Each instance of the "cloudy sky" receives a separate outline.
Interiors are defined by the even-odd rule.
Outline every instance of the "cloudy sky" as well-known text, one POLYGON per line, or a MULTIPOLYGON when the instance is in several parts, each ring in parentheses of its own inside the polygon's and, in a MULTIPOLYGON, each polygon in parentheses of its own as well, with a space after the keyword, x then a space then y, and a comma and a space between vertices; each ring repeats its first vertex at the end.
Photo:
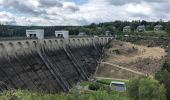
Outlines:
POLYGON ((135 20, 139 20, 156 21, 162 19, 166 21, 170 20, 170 0, 0 0, 0 22, 2 23, 6 23, 14 25, 41 25, 45 26, 58 25, 86 25, 94 22, 95 23, 112 21, 119 20, 127 21, 135 20))

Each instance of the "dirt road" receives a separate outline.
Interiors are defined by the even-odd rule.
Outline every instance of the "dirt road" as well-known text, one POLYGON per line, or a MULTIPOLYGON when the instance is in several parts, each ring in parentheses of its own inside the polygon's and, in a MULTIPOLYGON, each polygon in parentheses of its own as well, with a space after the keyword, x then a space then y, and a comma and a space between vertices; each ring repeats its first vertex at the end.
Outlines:
POLYGON ((146 75, 146 74, 133 70, 129 69, 125 67, 114 64, 107 62, 102 62, 100 63, 111 65, 111 66, 119 68, 133 73, 141 75, 146 75))

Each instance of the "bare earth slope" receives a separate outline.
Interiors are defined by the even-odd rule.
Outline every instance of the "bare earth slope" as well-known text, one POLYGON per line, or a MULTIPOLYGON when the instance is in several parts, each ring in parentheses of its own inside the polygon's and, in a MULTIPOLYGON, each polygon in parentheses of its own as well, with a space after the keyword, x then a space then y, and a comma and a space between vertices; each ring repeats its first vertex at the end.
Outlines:
MULTIPOLYGON (((117 42, 116 40, 111 43, 112 46, 113 47, 107 50, 106 51, 105 58, 104 56, 103 62, 106 62, 114 64, 120 66, 122 66, 131 70, 132 70, 146 74, 150 74, 152 75, 157 71, 159 70, 162 65, 164 61, 164 59, 167 54, 163 48, 157 47, 148 47, 140 45, 136 45, 131 43, 118 41, 117 42)), ((99 67, 97 73, 98 76, 103 77, 107 76, 108 77, 116 78, 115 76, 111 75, 105 75, 101 76, 100 74, 102 73, 106 73, 107 74, 109 72, 104 72, 104 67, 99 67)), ((110 72, 112 69, 109 68, 110 72)), ((121 75, 124 76, 124 73, 121 75)), ((112 67, 113 69, 115 68, 113 67, 112 67)), ((128 71, 127 69, 126 71, 128 71)))

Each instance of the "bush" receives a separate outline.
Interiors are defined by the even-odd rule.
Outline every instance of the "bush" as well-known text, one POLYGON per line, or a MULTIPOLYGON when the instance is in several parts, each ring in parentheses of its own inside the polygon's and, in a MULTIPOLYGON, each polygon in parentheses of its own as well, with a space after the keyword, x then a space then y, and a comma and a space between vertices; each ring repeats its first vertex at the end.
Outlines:
POLYGON ((105 91, 97 91, 86 94, 82 94, 76 93, 77 92, 70 94, 71 93, 64 94, 66 93, 58 94, 46 94, 36 93, 28 91, 25 91, 17 90, 15 91, 7 91, 1 94, 3 95, 0 96, 0 100, 130 100, 125 94, 117 93, 109 93, 105 91), (15 98, 16 97, 18 98, 15 98))
POLYGON ((111 85, 110 84, 112 80, 105 79, 103 80, 97 80, 96 82, 107 85, 111 85))
POLYGON ((94 82, 90 84, 89 87, 90 90, 95 90, 96 91, 102 88, 103 86, 101 84, 94 82))
POLYGON ((7 100, 20 100, 20 99, 19 95, 18 97, 15 91, 13 90, 9 91, 10 92, 5 91, 4 94, 5 96, 0 99, 7 100))
POLYGON ((166 93, 166 91, 163 85, 159 85, 161 84, 156 80, 146 77, 139 77, 139 78, 129 81, 127 85, 127 89, 129 97, 130 97, 134 100, 166 100, 165 91, 166 93))
POLYGON ((87 81, 83 81, 85 82, 81 82, 80 85, 81 86, 85 87, 83 86, 87 86, 91 83, 87 81))
POLYGON ((112 45, 110 40, 105 46, 106 49, 112 48, 112 45))
POLYGON ((170 60, 168 59, 164 64, 162 69, 160 70, 162 71, 157 72, 155 75, 156 79, 158 79, 161 83, 165 85, 166 91, 166 96, 167 100, 170 100, 170 94, 169 96, 170 92, 170 60))
POLYGON ((166 60, 163 66, 162 70, 168 70, 166 71, 170 72, 170 59, 166 60))

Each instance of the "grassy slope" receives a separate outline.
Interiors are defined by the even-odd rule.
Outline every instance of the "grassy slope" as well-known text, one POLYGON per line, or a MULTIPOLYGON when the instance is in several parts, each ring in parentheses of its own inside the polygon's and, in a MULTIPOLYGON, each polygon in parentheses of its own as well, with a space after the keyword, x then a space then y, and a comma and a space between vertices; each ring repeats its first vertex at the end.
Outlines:
POLYGON ((133 33, 130 34, 136 34, 146 36, 153 36, 162 37, 166 37, 170 35, 166 32, 167 31, 161 30, 159 31, 145 31, 144 33, 136 32, 136 31, 133 33))
MULTIPOLYGON (((103 87, 109 87, 111 81, 114 81, 110 79, 101 79, 103 80, 98 80, 95 82, 89 82, 85 81, 80 84, 83 87, 88 86, 93 83, 98 84, 100 84, 101 87, 100 88, 102 89, 100 89, 96 91, 88 90, 84 90, 80 92, 79 90, 75 89, 70 89, 72 90, 68 93, 53 94, 39 93, 27 91, 19 90, 4 91, 0 96, 0 100, 130 100, 127 95, 126 92, 121 92, 111 91, 110 89, 106 88, 102 88, 103 87)), ((122 82, 126 82, 128 81, 122 80, 122 82)))
POLYGON ((130 100, 125 94, 119 93, 112 93, 114 92, 109 93, 105 91, 96 91, 85 93, 81 93, 77 92, 65 94, 64 93, 62 94, 43 94, 26 91, 22 91, 20 90, 14 91, 15 90, 11 91, 7 91, 2 94, 1 93, 0 100, 130 100))

